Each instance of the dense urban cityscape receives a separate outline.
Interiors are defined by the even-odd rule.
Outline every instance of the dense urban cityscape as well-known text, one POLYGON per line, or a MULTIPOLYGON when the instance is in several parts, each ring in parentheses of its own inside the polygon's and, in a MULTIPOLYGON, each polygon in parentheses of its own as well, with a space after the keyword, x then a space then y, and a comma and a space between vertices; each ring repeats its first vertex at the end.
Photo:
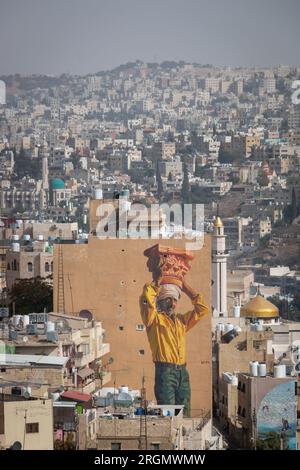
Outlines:
MULTIPOLYGON (((227 449, 296 450, 300 443, 300 326, 300 267, 299 263, 300 217, 300 96, 300 68, 282 65, 274 67, 223 67, 171 61, 147 63, 139 60, 91 75, 2 75, 3 98, 0 107, 0 283, 1 297, 0 320, 0 448, 103 450, 223 450, 227 449), (191 378, 191 413, 182 402, 160 403, 153 394, 153 364, 147 338, 152 342, 149 319, 140 314, 139 298, 145 283, 151 281, 151 261, 171 255, 192 265, 181 271, 180 309, 189 310, 189 300, 210 313, 187 336, 187 363, 191 378), (186 233, 181 225, 167 219, 165 209, 184 204, 204 206, 203 247, 192 255, 184 249, 186 233), (117 237, 100 237, 101 220, 109 204, 130 221, 137 215, 135 207, 145 207, 139 218, 140 237, 123 236, 118 221, 113 221, 117 237), (156 207, 156 237, 146 215, 156 207), (183 281, 185 274, 197 293, 205 294, 201 302, 183 281)), ((170 280, 170 265, 164 275, 170 280)), ((184 358, 177 367, 185 367, 184 358)))

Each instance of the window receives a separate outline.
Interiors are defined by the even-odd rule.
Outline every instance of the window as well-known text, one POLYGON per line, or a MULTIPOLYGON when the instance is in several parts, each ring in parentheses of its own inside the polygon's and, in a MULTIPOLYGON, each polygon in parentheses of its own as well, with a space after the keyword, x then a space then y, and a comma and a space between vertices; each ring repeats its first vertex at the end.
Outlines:
POLYGON ((111 450, 121 450, 121 443, 113 442, 111 444, 111 450))
POLYGON ((150 450, 159 450, 160 448, 160 444, 158 443, 151 443, 150 446, 150 450))
POLYGON ((39 431, 39 423, 26 423, 26 433, 38 433, 39 431))
POLYGON ((119 326, 119 330, 122 331, 124 330, 124 326, 119 326))
POLYGON ((45 272, 50 272, 50 267, 49 262, 45 262, 45 272))
POLYGON ((51 272, 53 272, 53 260, 51 263, 51 272))
POLYGON ((32 262, 28 262, 27 265, 27 270, 28 272, 32 272, 33 270, 33 266, 32 262))
POLYGON ((145 330, 145 326, 142 324, 137 324, 136 327, 136 331, 144 331, 145 330))
POLYGON ((140 349, 139 351, 139 355, 144 355, 145 353, 144 349, 140 349))

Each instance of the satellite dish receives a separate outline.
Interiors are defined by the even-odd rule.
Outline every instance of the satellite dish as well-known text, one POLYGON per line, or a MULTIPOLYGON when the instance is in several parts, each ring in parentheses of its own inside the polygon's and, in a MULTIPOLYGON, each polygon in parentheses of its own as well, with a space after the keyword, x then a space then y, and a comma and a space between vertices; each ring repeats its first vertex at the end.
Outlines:
POLYGON ((79 317, 82 318, 89 320, 87 321, 91 321, 93 320, 93 316, 91 312, 88 310, 81 310, 79 313, 79 317))
POLYGON ((20 450, 22 449, 22 445, 19 441, 15 441, 11 447, 8 449, 13 450, 20 450))
POLYGON ((26 336, 23 337, 23 342, 26 343, 28 342, 28 337, 26 336))

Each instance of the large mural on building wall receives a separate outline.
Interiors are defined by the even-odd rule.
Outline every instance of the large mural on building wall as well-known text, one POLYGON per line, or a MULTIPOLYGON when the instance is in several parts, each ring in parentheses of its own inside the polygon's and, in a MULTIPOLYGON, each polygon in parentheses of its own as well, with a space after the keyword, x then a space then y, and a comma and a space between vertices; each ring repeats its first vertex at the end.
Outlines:
POLYGON ((192 253, 185 250, 168 247, 164 245, 156 244, 145 251, 144 255, 148 258, 147 265, 148 269, 152 275, 152 279, 144 286, 140 301, 140 308, 142 319, 146 329, 155 369, 155 385, 154 390, 157 404, 164 405, 184 405, 184 416, 190 416, 190 402, 191 396, 189 375, 186 362, 186 333, 192 328, 209 312, 202 293, 197 292, 186 283, 185 276, 191 268, 191 263, 194 257, 192 253), (177 312, 177 303, 181 295, 187 295, 192 305, 190 311, 183 313, 177 312))
POLYGON ((257 423, 258 439, 264 439, 267 433, 274 432, 280 435, 284 439, 286 446, 289 450, 296 450, 297 417, 296 411, 297 409, 297 405, 295 393, 295 380, 291 380, 280 384, 273 388, 270 392, 265 395, 260 404, 257 417, 257 423))

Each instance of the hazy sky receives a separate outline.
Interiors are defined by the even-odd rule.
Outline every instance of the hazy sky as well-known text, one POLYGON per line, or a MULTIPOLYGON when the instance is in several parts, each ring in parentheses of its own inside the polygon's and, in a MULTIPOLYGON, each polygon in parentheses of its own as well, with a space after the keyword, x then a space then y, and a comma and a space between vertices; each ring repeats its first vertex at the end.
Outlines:
POLYGON ((0 75, 12 73, 36 73, 59 74, 63 72, 81 74, 91 73, 112 68, 123 63, 140 59, 146 61, 181 60, 219 65, 275 65, 281 63, 291 65, 300 65, 300 0, 0 0, 0 75))

